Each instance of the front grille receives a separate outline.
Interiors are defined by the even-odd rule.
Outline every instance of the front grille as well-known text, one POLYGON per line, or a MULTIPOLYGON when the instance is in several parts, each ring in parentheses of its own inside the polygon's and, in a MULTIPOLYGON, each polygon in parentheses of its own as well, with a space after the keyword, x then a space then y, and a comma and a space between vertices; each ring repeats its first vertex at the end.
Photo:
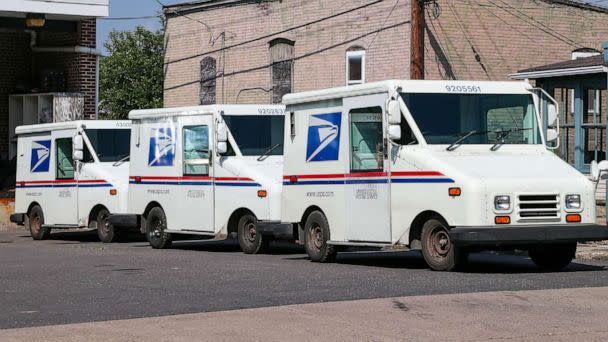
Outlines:
POLYGON ((559 220, 560 216, 560 205, 559 196, 554 194, 528 194, 526 195, 519 195, 517 204, 518 214, 520 221, 529 220, 559 220))

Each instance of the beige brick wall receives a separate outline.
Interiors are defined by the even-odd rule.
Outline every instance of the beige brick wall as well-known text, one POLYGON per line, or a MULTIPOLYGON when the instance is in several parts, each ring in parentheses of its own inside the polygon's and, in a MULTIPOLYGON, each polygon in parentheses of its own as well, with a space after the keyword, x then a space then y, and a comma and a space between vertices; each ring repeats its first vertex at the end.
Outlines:
MULTIPOLYGON (((225 56, 225 98, 222 97, 221 79, 217 80, 217 103, 234 103, 240 90, 257 87, 268 89, 271 85, 268 44, 272 39, 280 37, 295 41, 294 92, 345 85, 345 56, 347 48, 358 45, 366 48, 366 81, 409 78, 410 32, 410 0, 363 1, 294 0, 290 1, 264 1, 187 13, 188 17, 202 21, 210 26, 215 37, 226 31, 226 47, 263 36, 271 35, 260 40, 224 50, 225 54, 218 51, 222 43, 221 37, 210 46, 210 33, 200 24, 184 17, 170 16, 167 26, 167 38, 165 93, 165 107, 199 104, 199 61, 208 54, 217 59, 219 71, 225 56), (368 7, 280 34, 271 34, 370 3, 368 7), (394 5, 393 14, 387 17, 394 5)), ((504 80, 512 73, 524 68, 569 59, 572 50, 582 47, 600 48, 602 41, 608 40, 608 14, 537 0, 440 0, 441 14, 436 20, 427 15, 426 74, 428 79, 481 79, 504 80)), ((271 102, 271 95, 260 90, 241 92, 239 103, 271 102)))

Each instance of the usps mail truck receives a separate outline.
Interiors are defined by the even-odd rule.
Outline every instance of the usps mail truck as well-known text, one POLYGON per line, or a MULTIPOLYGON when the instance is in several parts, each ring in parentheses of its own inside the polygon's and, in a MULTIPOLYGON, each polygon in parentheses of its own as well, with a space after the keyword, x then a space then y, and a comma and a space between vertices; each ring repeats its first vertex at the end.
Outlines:
POLYGON ((292 225, 280 225, 280 213, 283 155, 284 105, 215 105, 180 108, 140 110, 132 111, 128 117, 134 122, 131 143, 130 188, 128 204, 128 214, 111 216, 111 223, 122 226, 137 226, 145 233, 152 248, 169 248, 173 239, 183 238, 220 239, 236 236, 243 251, 247 253, 256 253, 265 247, 270 239, 293 236, 292 225))
MULTIPOLYGON (((533 261, 543 268, 559 269, 568 265, 574 256, 577 242, 608 239, 608 228, 595 224, 595 185, 583 175, 556 156, 549 148, 555 147, 558 135, 557 105, 551 97, 525 82, 387 81, 383 82, 286 95, 283 100, 287 108, 282 215, 284 222, 298 222, 298 234, 311 260, 321 262, 332 260, 340 249, 346 246, 383 247, 397 245, 412 249, 420 249, 428 265, 434 270, 451 270, 466 260, 468 252, 484 249, 527 249, 533 261)), ((605 172, 606 164, 602 163, 600 169, 605 172)))
POLYGON ((26 226, 35 240, 48 239, 52 229, 69 228, 92 228, 97 229, 99 237, 103 242, 112 242, 118 235, 108 221, 109 214, 125 212, 126 207, 128 180, 128 164, 131 121, 101 121, 91 120, 21 126, 16 128, 18 141, 15 212, 11 217, 12 222, 26 226))

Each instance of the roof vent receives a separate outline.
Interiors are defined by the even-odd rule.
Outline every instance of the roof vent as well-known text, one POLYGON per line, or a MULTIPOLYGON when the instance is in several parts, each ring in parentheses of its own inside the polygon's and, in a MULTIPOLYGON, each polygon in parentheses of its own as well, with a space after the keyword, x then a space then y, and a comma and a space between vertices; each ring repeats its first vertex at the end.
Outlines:
POLYGON ((577 60, 575 59, 590 57, 600 55, 601 53, 600 51, 592 48, 580 48, 572 51, 571 58, 573 60, 577 60))

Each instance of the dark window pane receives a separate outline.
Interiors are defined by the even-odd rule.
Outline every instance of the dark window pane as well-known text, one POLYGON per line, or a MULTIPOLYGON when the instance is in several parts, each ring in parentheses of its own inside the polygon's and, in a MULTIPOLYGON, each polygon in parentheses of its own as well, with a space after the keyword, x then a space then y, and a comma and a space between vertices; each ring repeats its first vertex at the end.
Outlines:
POLYGON ((223 117, 239 149, 244 156, 258 156, 263 154, 276 145, 280 145, 268 153, 268 155, 283 155, 283 150, 284 116, 280 115, 273 116, 245 115, 224 115, 223 117))
MULTIPOLYGON (((88 129, 85 131, 100 162, 116 162, 130 155, 130 129, 88 129)), ((87 147, 85 148, 84 159, 87 162, 92 162, 93 160, 87 147)))
POLYGON ((349 56, 349 81, 361 81, 362 79, 362 56, 349 56))

